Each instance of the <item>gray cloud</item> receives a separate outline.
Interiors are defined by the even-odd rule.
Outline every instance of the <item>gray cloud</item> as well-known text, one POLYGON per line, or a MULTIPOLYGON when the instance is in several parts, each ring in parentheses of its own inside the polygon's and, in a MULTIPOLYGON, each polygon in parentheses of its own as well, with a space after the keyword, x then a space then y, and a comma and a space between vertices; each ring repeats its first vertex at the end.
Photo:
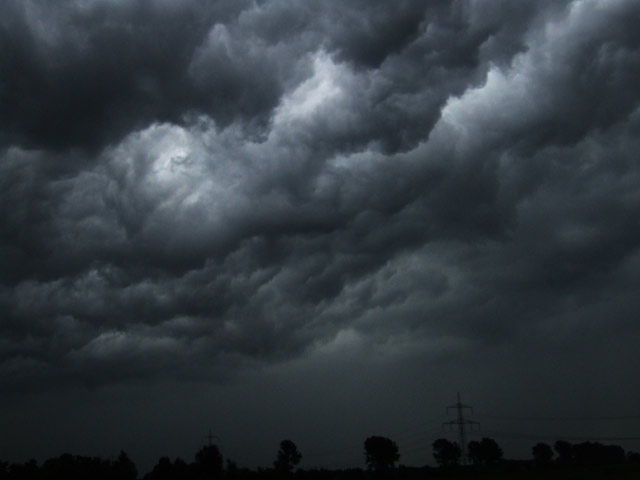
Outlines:
MULTIPOLYGON (((41 2, 8 2, 2 9, 0 95, 0 197, 0 303, 2 310, 0 360, 4 392, 15 394, 155 381, 227 382, 255 368, 309 368, 347 358, 373 366, 377 360, 419 372, 427 359, 452 370, 455 358, 480 358, 487 371, 498 366, 491 352, 520 347, 520 352, 551 351, 551 356, 582 354, 598 335, 636 338, 639 330, 632 319, 637 306, 640 187, 638 157, 640 123, 638 7, 631 2, 402 2, 392 7, 385 2, 282 2, 89 3, 54 6, 41 2)), ((526 369, 535 357, 516 354, 518 366, 526 369)), ((619 362, 629 362, 627 343, 618 348, 619 362)))

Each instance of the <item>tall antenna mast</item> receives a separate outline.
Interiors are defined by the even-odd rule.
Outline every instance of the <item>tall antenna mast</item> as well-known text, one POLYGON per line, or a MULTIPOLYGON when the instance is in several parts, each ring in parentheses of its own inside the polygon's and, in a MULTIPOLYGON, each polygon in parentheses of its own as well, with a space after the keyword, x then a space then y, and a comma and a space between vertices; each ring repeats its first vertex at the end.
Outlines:
POLYGON ((212 446, 213 444, 213 439, 215 439, 219 441, 218 437, 214 435, 213 436, 210 428, 207 436, 203 437, 207 440, 208 440, 208 446, 212 446))
POLYGON ((451 432, 455 426, 457 427, 459 439, 459 445, 461 449, 462 457, 462 465, 467 464, 467 450, 466 429, 468 426, 471 431, 474 425, 480 425, 479 422, 464 419, 464 410, 466 409, 470 410, 471 415, 473 415, 473 407, 461 403, 459 391, 457 394, 457 403, 446 407, 446 413, 449 414, 449 409, 455 409, 457 412, 457 419, 455 420, 443 423, 443 430, 448 426, 451 432))

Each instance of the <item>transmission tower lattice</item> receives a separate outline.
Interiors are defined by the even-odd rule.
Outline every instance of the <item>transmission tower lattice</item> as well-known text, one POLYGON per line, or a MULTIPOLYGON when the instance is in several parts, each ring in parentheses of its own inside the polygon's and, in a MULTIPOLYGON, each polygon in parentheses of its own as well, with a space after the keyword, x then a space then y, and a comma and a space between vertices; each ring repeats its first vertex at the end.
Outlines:
POLYGON ((462 404, 460 400, 460 395, 458 391, 457 396, 457 403, 446 407, 446 413, 449 414, 449 410, 454 409, 457 411, 457 419, 452 421, 442 423, 443 431, 448 426, 451 432, 455 426, 457 427, 459 439, 459 443, 462 455, 462 463, 467 464, 467 449, 466 432, 467 426, 471 432, 476 424, 479 431, 479 422, 464 419, 464 410, 466 409, 470 411, 473 416, 473 408, 470 406, 462 404))
POLYGON ((208 436, 207 434, 204 438, 208 441, 207 446, 211 446, 214 445, 213 442, 214 438, 218 443, 220 442, 219 438, 215 435, 212 434, 211 429, 209 429, 208 436))

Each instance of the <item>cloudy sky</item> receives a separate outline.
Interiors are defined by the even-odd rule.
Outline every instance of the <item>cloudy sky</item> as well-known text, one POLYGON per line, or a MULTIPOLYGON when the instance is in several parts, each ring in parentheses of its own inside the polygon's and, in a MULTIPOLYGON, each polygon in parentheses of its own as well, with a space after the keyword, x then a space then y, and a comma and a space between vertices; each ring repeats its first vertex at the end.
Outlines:
POLYGON ((281 439, 291 437, 303 453, 305 466, 362 466, 362 441, 373 433, 395 438, 405 464, 433 463, 431 448, 458 390, 487 435, 496 438, 510 457, 527 457, 537 439, 611 439, 637 451, 640 422, 640 322, 640 3, 633 0, 242 1, 98 0, 56 2, 9 0, 0 11, 0 458, 18 461, 70 453, 109 456, 124 448, 145 472, 161 454, 191 459, 210 428, 227 456, 248 467, 271 465, 281 439))

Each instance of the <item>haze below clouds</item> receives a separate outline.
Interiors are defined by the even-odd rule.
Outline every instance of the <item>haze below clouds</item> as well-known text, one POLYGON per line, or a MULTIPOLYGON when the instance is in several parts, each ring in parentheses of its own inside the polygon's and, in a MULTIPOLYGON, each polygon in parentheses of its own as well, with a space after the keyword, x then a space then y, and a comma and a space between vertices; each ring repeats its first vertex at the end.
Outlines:
POLYGON ((210 427, 219 438, 225 455, 246 466, 269 466, 283 437, 296 441, 306 466, 360 466, 364 438, 375 433, 396 437, 405 464, 432 463, 430 443, 440 436, 445 406, 454 403, 458 390, 510 456, 527 457, 537 435, 591 439, 633 437, 637 424, 612 421, 612 415, 639 415, 640 222, 640 4, 632 1, 324 1, 93 1, 85 2, 8 1, 0 9, 0 418, 3 428, 0 450, 9 461, 71 453, 109 456, 124 448, 145 472, 161 454, 191 459, 210 427), (556 423, 530 422, 530 418, 557 417, 556 423))

